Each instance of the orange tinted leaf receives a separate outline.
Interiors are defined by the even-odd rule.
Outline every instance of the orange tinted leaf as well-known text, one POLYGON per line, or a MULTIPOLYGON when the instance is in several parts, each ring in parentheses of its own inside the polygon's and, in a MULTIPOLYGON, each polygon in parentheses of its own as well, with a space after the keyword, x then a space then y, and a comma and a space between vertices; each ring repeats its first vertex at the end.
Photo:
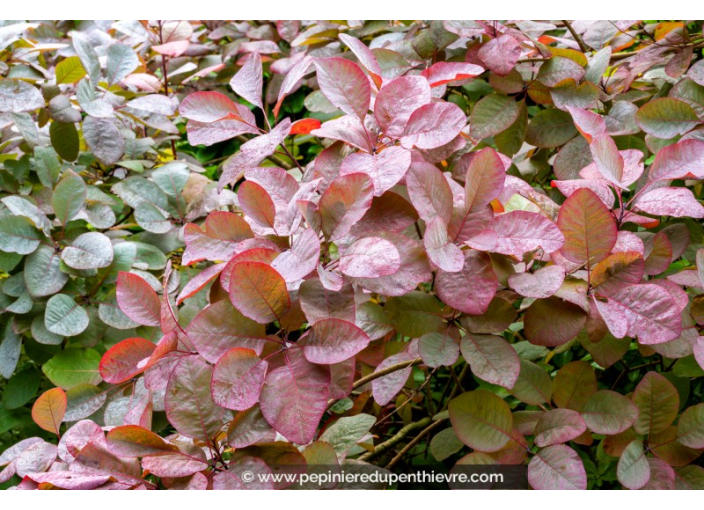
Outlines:
POLYGON ((42 394, 34 403, 31 414, 34 421, 43 429, 60 436, 59 429, 65 415, 67 404, 67 396, 63 389, 59 388, 53 388, 42 394))
POLYGON ((309 118, 305 118, 297 121, 292 124, 289 134, 291 135, 304 134, 309 134, 312 130, 317 129, 321 127, 321 122, 317 119, 309 118))

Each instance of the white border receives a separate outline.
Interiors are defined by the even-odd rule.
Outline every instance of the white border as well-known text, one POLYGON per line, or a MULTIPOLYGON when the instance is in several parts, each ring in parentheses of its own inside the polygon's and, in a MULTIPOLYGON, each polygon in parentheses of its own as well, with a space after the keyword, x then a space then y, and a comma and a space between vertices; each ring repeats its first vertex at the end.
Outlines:
POLYGON ((138 18, 156 19, 167 16, 172 19, 214 19, 235 17, 239 19, 267 19, 273 15, 287 19, 324 19, 333 18, 358 19, 362 18, 379 19, 394 19, 401 16, 407 19, 454 19, 471 16, 480 19, 550 19, 558 15, 571 19, 592 19, 606 16, 610 19, 627 19, 637 14, 646 19, 694 19, 699 13, 695 13, 695 2, 658 2, 647 0, 634 3, 609 0, 591 0, 587 2, 568 2, 564 0, 543 0, 536 2, 521 0, 505 0, 493 2, 447 0, 443 2, 429 2, 425 0, 360 0, 344 1, 318 0, 278 0, 225 2, 214 0, 203 2, 188 0, 122 0, 115 2, 61 2, 54 0, 36 0, 29 2, 16 2, 4 0, 2 4, 2 14, 7 19, 20 19, 30 17, 47 19, 56 17, 89 19, 138 18))

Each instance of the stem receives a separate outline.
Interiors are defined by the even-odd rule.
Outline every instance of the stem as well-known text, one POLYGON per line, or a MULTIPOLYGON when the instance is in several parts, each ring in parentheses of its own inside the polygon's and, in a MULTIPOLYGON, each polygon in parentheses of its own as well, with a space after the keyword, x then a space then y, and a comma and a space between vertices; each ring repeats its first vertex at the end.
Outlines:
POLYGON ((416 422, 413 422, 400 429, 397 433, 388 440, 378 445, 372 452, 368 452, 360 456, 358 460, 364 461, 368 461, 382 454, 403 440, 408 434, 414 430, 425 427, 430 424, 432 420, 431 417, 426 417, 416 422))
POLYGON ((391 461, 387 464, 386 469, 391 469, 394 465, 400 461, 402 457, 406 454, 425 436, 433 430, 443 424, 446 418, 436 420, 425 428, 412 440, 405 446, 401 450, 391 461))
MULTIPOLYGON (((413 360, 401 362, 374 373, 370 374, 367 376, 363 377, 354 383, 352 387, 352 391, 376 379, 405 368, 417 365, 422 362, 421 358, 417 358, 413 360)), ((328 410, 338 400, 336 399, 330 399, 328 402, 328 410)))
POLYGON ((565 25, 567 29, 572 35, 583 53, 588 53, 589 49, 581 37, 574 29, 568 20, 562 20, 565 25))

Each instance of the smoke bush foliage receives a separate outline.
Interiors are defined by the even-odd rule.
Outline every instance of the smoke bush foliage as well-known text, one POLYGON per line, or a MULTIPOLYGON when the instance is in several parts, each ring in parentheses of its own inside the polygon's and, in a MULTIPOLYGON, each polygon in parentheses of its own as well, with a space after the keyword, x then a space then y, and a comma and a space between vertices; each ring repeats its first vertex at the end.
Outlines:
POLYGON ((243 472, 375 469, 404 469, 422 465, 446 471, 469 465, 527 465, 527 482, 533 489, 638 488, 702 488, 704 345, 704 244, 702 190, 704 175, 704 42, 701 23, 624 21, 413 21, 48 22, 8 23, 0 28, 0 297, 2 333, 0 348, 0 482, 18 489, 286 488, 284 483, 242 481, 243 472))

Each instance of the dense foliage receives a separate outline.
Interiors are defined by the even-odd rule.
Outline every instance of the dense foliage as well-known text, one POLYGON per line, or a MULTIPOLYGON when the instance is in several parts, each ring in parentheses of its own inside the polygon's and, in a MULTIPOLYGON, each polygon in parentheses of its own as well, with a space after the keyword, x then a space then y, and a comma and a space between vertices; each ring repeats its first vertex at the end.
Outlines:
POLYGON ((284 488, 285 483, 243 481, 244 472, 431 468, 442 472, 473 465, 527 465, 527 484, 533 488, 704 488, 704 335, 704 206, 704 71, 702 22, 564 21, 230 21, 6 22, 0 29, 0 394, 0 483, 21 489, 284 488))

